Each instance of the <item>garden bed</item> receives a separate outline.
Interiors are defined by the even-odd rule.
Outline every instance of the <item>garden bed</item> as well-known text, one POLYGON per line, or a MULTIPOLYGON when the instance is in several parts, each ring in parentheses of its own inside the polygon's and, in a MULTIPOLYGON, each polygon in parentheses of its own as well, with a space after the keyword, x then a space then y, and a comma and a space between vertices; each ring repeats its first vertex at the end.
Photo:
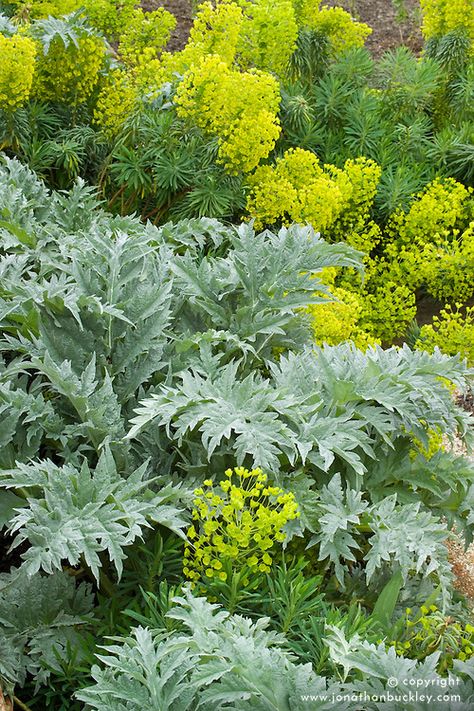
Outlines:
MULTIPOLYGON (((311 0, 262 0, 191 4, 100 0, 11 0, 0 17, 0 710, 45 711, 333 711, 376 711, 393 685, 454 688, 464 707, 474 706, 473 553, 458 546, 474 534, 474 463, 468 448, 473 423, 474 305, 473 21, 470 0, 424 0, 423 37, 415 2, 354 2, 325 7, 311 0)), ((419 705, 402 696, 396 708, 419 711, 419 705)))

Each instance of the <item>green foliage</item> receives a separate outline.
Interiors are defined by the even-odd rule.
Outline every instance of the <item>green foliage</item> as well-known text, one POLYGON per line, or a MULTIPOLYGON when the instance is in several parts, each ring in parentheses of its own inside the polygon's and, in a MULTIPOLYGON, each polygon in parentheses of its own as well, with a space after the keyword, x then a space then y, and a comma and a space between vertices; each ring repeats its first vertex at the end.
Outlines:
MULTIPOLYGON (((320 501, 306 510, 304 495, 298 500, 302 507, 304 524, 315 533, 310 543, 318 545, 320 561, 329 558, 342 585, 347 563, 356 560, 353 548, 365 559, 367 580, 387 563, 402 569, 404 578, 423 569, 441 581, 445 600, 449 594, 450 578, 444 539, 447 534, 445 526, 416 503, 397 504, 397 495, 387 496, 385 477, 376 487, 371 458, 386 460, 391 447, 398 458, 409 457, 411 437, 416 437, 428 445, 429 431, 438 427, 444 432, 467 426, 466 418, 459 412, 452 421, 436 418, 449 407, 451 396, 448 390, 439 387, 439 379, 448 375, 423 353, 417 359, 410 350, 368 350, 365 355, 349 347, 326 348, 315 357, 311 352, 281 357, 278 365, 272 365, 272 381, 248 377, 237 383, 237 366, 229 366, 215 379, 190 372, 183 376, 183 384, 174 389, 167 387, 143 403, 134 422, 134 435, 150 421, 171 428, 181 448, 191 435, 195 448, 199 441, 210 459, 210 467, 231 450, 242 463, 246 456, 270 470, 287 469, 299 464, 319 482, 324 474, 343 467, 348 482, 357 482, 344 499, 339 478, 333 478, 329 489, 322 488, 320 501), (366 472, 371 484, 364 495, 358 476, 366 472), (309 377, 313 383, 313 391, 308 396, 306 384, 309 377), (425 401, 422 419, 419 410, 423 397, 425 401), (426 537, 420 550, 421 530, 426 537), (258 399, 250 394, 257 389, 258 399), (369 510, 367 500, 375 503, 369 510)), ((435 496, 429 467, 423 471, 422 460, 413 465, 411 483, 435 496)), ((458 507, 472 480, 472 473, 464 480, 460 470, 449 486, 459 494, 458 507)))
POLYGON ((10 37, 15 34, 16 30, 15 25, 10 20, 8 16, 2 12, 0 15, 0 33, 5 37, 10 37))
POLYGON ((143 528, 151 525, 150 521, 168 526, 178 531, 184 524, 175 507, 162 504, 168 500, 173 501, 176 497, 171 486, 154 496, 149 489, 150 481, 144 481, 146 463, 124 480, 118 474, 111 453, 106 451, 99 459, 95 471, 91 472, 86 461, 79 471, 70 465, 59 467, 48 461, 30 465, 22 465, 16 470, 4 470, 0 478, 0 485, 27 491, 33 489, 36 495, 27 499, 28 505, 10 520, 10 533, 20 532, 13 542, 13 548, 27 541, 31 544, 23 557, 22 567, 30 577, 41 569, 49 573, 60 568, 64 559, 73 567, 83 560, 95 579, 99 581, 101 562, 100 553, 106 551, 120 578, 123 568, 124 548, 131 545, 141 534, 143 528))
POLYGON ((72 577, 59 571, 47 576, 37 575, 32 578, 25 571, 14 569, 9 573, 0 574, 0 620, 3 652, 0 662, 0 678, 9 683, 23 685, 27 675, 31 675, 38 689, 51 675, 59 671, 63 662, 75 655, 77 662, 82 662, 87 655, 82 639, 81 629, 90 629, 93 621, 93 595, 90 585, 83 583, 76 585, 72 577))
MULTIPOLYGON (((94 666, 92 672, 95 684, 77 695, 95 709, 137 709, 159 704, 160 708, 170 710, 204 708, 209 709, 216 708, 216 704, 232 704, 242 710, 297 709, 314 707, 314 702, 302 703, 301 694, 332 694, 341 691, 341 685, 328 683, 324 678, 316 676, 309 665, 296 665, 288 653, 281 649, 282 637, 266 629, 269 622, 268 618, 262 618, 256 623, 239 616, 232 616, 201 598, 194 598, 187 592, 185 598, 175 598, 176 605, 167 615, 180 622, 184 630, 166 637, 154 635, 147 629, 137 628, 131 637, 121 640, 115 645, 105 647, 99 658, 105 668, 94 666)), ((322 711, 330 708, 331 702, 322 700, 316 707, 322 711)))
MULTIPOLYGON (((263 613, 274 617, 274 628, 285 633, 280 643, 331 678, 336 668, 324 648, 326 618, 353 636, 359 630, 372 639, 371 622, 353 608, 336 612, 322 596, 322 579, 341 594, 356 569, 370 609, 369 585, 381 591, 388 577, 400 571, 406 589, 424 574, 448 600, 449 569, 443 543, 453 523, 469 537, 472 527, 472 466, 442 451, 425 458, 433 431, 466 436, 469 418, 454 406, 445 381, 464 388, 470 371, 457 358, 402 349, 370 348, 364 353, 349 345, 313 349, 306 309, 332 298, 327 275, 360 268, 360 253, 348 246, 326 243, 309 228, 295 226, 257 235, 249 224, 234 229, 209 218, 156 227, 102 212, 95 192, 79 181, 71 192, 51 193, 22 165, 4 158, 0 171, 1 300, 0 427, 0 522, 21 567, 17 575, 41 582, 74 572, 80 590, 87 579, 96 587, 97 640, 86 634, 56 643, 43 670, 29 654, 31 631, 17 623, 15 640, 0 672, 6 683, 19 682, 41 705, 68 704, 73 690, 88 683, 91 656, 104 636, 127 632, 132 621, 155 624, 173 634, 180 619, 167 616, 173 593, 182 584, 182 552, 192 544, 193 490, 208 490, 208 480, 239 463, 246 467, 264 466, 275 485, 268 488, 269 503, 255 509, 261 525, 265 511, 284 550, 271 548, 276 578, 268 577, 268 525, 256 567, 249 564, 222 581, 205 575, 200 584, 208 597, 223 601, 230 611, 249 613, 257 626, 263 613), (311 542, 311 572, 291 551, 311 542), (183 528, 189 529, 186 546, 178 540, 183 528), (315 621, 305 621, 304 610, 315 610, 315 621), (274 598, 283 600, 280 614, 274 611, 274 598), (37 667, 42 686, 33 689, 37 667), (81 676, 74 677, 73 664, 79 664, 81 676), (296 500, 302 517, 294 516, 296 500)), ((248 684, 260 689, 263 677, 246 676, 242 688, 237 665, 203 689, 193 644, 185 658, 195 660, 177 686, 188 685, 191 703, 215 704, 219 694, 243 693, 242 703, 257 704, 248 684)), ((367 163, 350 164, 353 178, 352 225, 365 221, 364 187, 367 163)), ((155 633, 145 643, 170 664, 158 676, 166 686, 175 647, 155 633)), ((96 670, 98 704, 116 704, 100 686, 116 672, 96 670)), ((139 633, 131 631, 125 654, 134 657, 139 633)), ((246 533, 230 521, 229 544, 246 533)), ((119 686, 130 701, 130 678, 124 671, 119 686)), ((287 653, 280 652, 273 669, 287 668, 287 653)), ((244 514, 232 488, 232 500, 238 521, 244 514)), ((138 688, 134 697, 146 705, 149 692, 138 688)), ((208 526, 221 518, 203 521, 204 535, 215 536, 208 526)), ((270 682, 271 693, 281 694, 277 681, 270 682)), ((11 589, 19 590, 12 572, 11 589)))
MULTIPOLYGON (((342 9, 285 0, 199 5, 187 45, 177 53, 162 51, 175 20, 167 11, 144 12, 132 1, 102 0, 80 8, 72 1, 69 16, 60 17, 64 3, 52 3, 53 16, 45 19, 42 5, 29 14, 22 43, 35 37, 40 49, 29 69, 36 69, 33 87, 16 98, 8 88, 8 105, 0 115, 0 144, 24 159, 57 189, 69 188, 78 175, 98 184, 111 209, 122 214, 134 211, 154 223, 198 217, 238 220, 243 216, 254 218, 257 228, 307 221, 328 240, 344 239, 366 253, 366 283, 336 279, 335 286, 349 292, 351 327, 344 327, 345 315, 332 306, 332 328, 314 333, 318 342, 352 338, 359 346, 404 337, 423 291, 446 303, 465 302, 472 293, 470 232, 465 233, 472 218, 472 196, 466 197, 464 215, 447 228, 434 220, 450 197, 449 177, 472 185, 473 66, 468 27, 470 21, 457 6, 428 2, 425 16, 438 24, 419 60, 406 47, 395 49, 374 62, 362 44, 369 30, 342 9), (425 222, 402 226, 399 217, 425 205, 425 222), (119 49, 113 60, 100 32, 119 49), (31 98, 44 102, 38 110, 31 98)), ((12 25, 5 19, 4 43, 11 39, 12 25)), ((23 82, 29 77, 25 61, 21 60, 23 82)))
POLYGON ((419 613, 415 615, 411 609, 407 608, 403 626, 396 641, 391 642, 399 655, 422 661, 429 655, 437 651, 441 652, 438 667, 439 673, 444 673, 453 667, 453 661, 457 659, 463 661, 470 659, 474 654, 474 627, 468 623, 463 623, 450 615, 445 615, 434 605, 420 607, 419 613))
POLYGON ((435 571, 442 586, 445 600, 450 596, 451 570, 447 558, 447 550, 444 543, 447 536, 445 527, 434 517, 424 511, 420 511, 420 504, 408 504, 397 507, 395 498, 387 498, 374 507, 372 514, 373 519, 369 525, 374 533, 370 540, 371 549, 367 555, 366 573, 369 580, 377 568, 385 561, 394 561, 399 565, 405 580, 409 571, 419 573, 421 569, 428 575, 435 571))
MULTIPOLYGON (((402 685, 410 687, 426 683, 426 687, 433 685, 445 689, 456 688, 456 693, 467 706, 472 703, 474 688, 472 681, 472 663, 455 662, 453 673, 447 679, 437 673, 436 668, 440 656, 439 652, 429 655, 421 662, 398 656, 393 647, 386 649, 383 643, 376 645, 364 640, 358 635, 349 640, 337 627, 331 627, 327 638, 331 659, 341 669, 340 674, 343 679, 352 678, 355 689, 368 695, 379 695, 385 691, 388 679, 404 680, 402 685)), ((410 711, 415 711, 419 706, 418 702, 407 699, 406 706, 410 711)), ((454 710, 459 702, 455 700, 446 700, 447 708, 454 710)), ((387 707, 395 711, 398 701, 389 702, 387 707)))
MULTIPOLYGON (((275 629, 291 638, 299 638, 299 627, 314 616, 324 613, 327 607, 324 603, 322 594, 320 593, 322 578, 315 576, 310 577, 304 572, 308 562, 301 559, 289 566, 284 563, 274 568, 271 575, 267 575, 268 595, 265 600, 259 600, 259 606, 262 613, 270 618, 275 629)), ((286 645, 291 649, 291 641, 286 645)))
MULTIPOLYGON (((348 640, 339 627, 328 627, 327 643, 332 663, 342 669, 341 676, 349 677, 348 681, 328 683, 314 674, 307 665, 296 665, 280 647, 281 637, 267 630, 267 618, 255 624, 239 616, 231 616, 200 598, 194 598, 187 593, 186 598, 176 598, 177 605, 167 614, 182 623, 184 630, 164 637, 139 627, 129 638, 117 640, 117 644, 105 647, 100 659, 103 667, 95 666, 93 670, 95 685, 81 692, 78 696, 97 709, 139 708, 141 704, 159 703, 161 708, 215 708, 216 703, 238 705, 238 709, 286 709, 315 708, 330 709, 332 695, 366 693, 368 697, 382 694, 389 678, 405 679, 415 685, 419 679, 444 688, 448 681, 436 673, 437 654, 430 655, 423 663, 397 657, 394 650, 387 651, 382 643, 378 646, 362 640, 357 633, 348 640)), ((456 662, 455 672, 457 676, 456 692, 467 705, 471 702, 474 692, 471 678, 472 666, 456 662)), ((366 701, 363 708, 376 709, 377 702, 366 701)), ((340 701, 339 708, 349 708, 350 701, 340 701)), ((410 703, 408 709, 417 708, 410 703)))
POLYGON ((472 364, 474 360, 474 307, 468 307, 463 311, 459 304, 453 308, 448 306, 440 311, 440 315, 434 317, 432 324, 423 325, 420 330, 416 346, 431 351, 438 346, 444 353, 459 353, 472 364))
MULTIPOLYGON (((403 442, 404 429, 427 445, 429 431, 438 427, 443 431, 467 430, 466 418, 458 411, 455 415, 450 404, 450 393, 439 385, 439 377, 454 378, 454 361, 445 361, 441 355, 414 354, 408 348, 383 351, 378 347, 363 354, 348 346, 318 349, 317 355, 310 351, 281 357, 278 364, 271 364, 271 378, 250 374, 241 381, 237 380, 238 364, 234 361, 211 374, 189 371, 180 376, 181 382, 174 387, 164 386, 149 399, 142 402, 129 436, 134 436, 149 422, 171 428, 172 435, 181 445, 189 432, 195 445, 199 442, 207 455, 216 457, 217 452, 233 451, 240 464, 248 454, 256 464, 270 471, 278 471, 281 467, 307 461, 321 471, 328 471, 335 461, 346 462, 359 475, 366 471, 365 456, 376 458, 375 449, 394 447, 397 434, 403 442), (313 383, 312 393, 307 392, 307 378, 313 383), (426 410, 422 417, 419 407, 423 400, 426 410)), ((462 382, 462 366, 459 373, 462 382)))
POLYGON ((340 475, 335 475, 329 484, 321 489, 318 505, 313 514, 319 530, 311 539, 309 543, 310 546, 318 544, 319 550, 319 559, 323 560, 327 558, 334 564, 337 578, 342 585, 344 584, 344 571, 339 560, 356 561, 352 549, 360 550, 360 546, 351 534, 352 530, 357 528, 361 521, 361 517, 367 509, 368 503, 362 500, 362 493, 348 489, 345 496, 341 486, 341 480, 340 475))
POLYGON ((292 80, 299 80, 308 84, 315 77, 319 77, 329 63, 329 38, 323 34, 307 28, 301 28, 298 33, 295 49, 289 60, 287 71, 288 78, 292 80))
POLYGON ((0 546, 5 573, 0 574, 0 686, 6 694, 16 693, 34 710, 124 709, 330 709, 339 693, 366 692, 368 711, 379 707, 369 696, 385 691, 389 677, 440 682, 439 674, 457 674, 461 705, 472 706, 473 686, 467 627, 461 615, 452 623, 452 578, 445 543, 454 527, 470 542, 474 523, 474 471, 470 460, 445 451, 444 439, 468 439, 471 419, 454 404, 451 390, 468 388, 472 373, 456 353, 471 357, 472 235, 472 141, 473 71, 469 16, 460 12, 463 3, 424 2, 427 43, 419 59, 402 47, 374 62, 362 43, 370 30, 341 9, 290 0, 208 3, 199 6, 187 45, 175 54, 163 50, 176 21, 163 9, 146 13, 132 0, 53 0, 9 5, 0 17, 0 147, 38 171, 48 188, 16 161, 0 158, 0 546), (374 345, 403 336, 426 292, 449 306, 411 339, 434 353, 374 345), (415 607, 428 598, 437 608, 410 628, 390 621, 407 605, 415 607), (396 654, 382 634, 404 646, 413 629, 414 652, 396 654), (195 597, 183 584, 187 570, 207 599, 195 597), (243 218, 255 221, 236 227, 217 221, 243 218))
POLYGON ((371 615, 372 620, 376 623, 380 624, 383 628, 387 628, 394 612, 401 589, 403 585, 403 577, 401 573, 397 572, 389 580, 378 597, 371 615))
POLYGON ((420 512, 420 504, 397 505, 396 496, 388 497, 370 507, 362 498, 362 492, 347 488, 345 493, 342 488, 340 476, 336 474, 326 487, 322 488, 316 506, 311 514, 310 526, 315 532, 308 545, 319 545, 319 560, 329 559, 334 568, 339 584, 344 587, 344 576, 348 571, 347 564, 356 561, 356 554, 361 558, 364 551, 369 549, 365 556, 367 583, 373 578, 375 572, 388 562, 396 570, 400 569, 404 582, 410 573, 419 573, 422 569, 428 577, 434 570, 442 585, 445 601, 449 596, 449 588, 451 583, 450 568, 447 559, 447 550, 444 543, 447 532, 437 519, 425 512, 420 512), (368 540, 364 535, 365 530, 369 532, 368 540))

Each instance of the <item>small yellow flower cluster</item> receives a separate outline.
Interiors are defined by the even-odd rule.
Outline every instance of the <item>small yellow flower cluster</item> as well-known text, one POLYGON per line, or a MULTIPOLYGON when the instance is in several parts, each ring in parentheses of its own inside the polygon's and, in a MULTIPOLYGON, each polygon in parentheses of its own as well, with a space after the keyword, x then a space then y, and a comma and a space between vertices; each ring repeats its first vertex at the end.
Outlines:
POLYGON ((436 179, 431 183, 418 195, 407 213, 399 209, 392 217, 387 228, 388 235, 393 241, 386 246, 386 256, 391 263, 393 276, 409 286, 413 290, 424 284, 433 297, 444 300, 467 300, 474 291, 474 246, 473 227, 469 222, 473 202, 472 195, 472 188, 467 188, 452 179, 436 179))
POLYGON ((363 312, 361 296, 341 287, 333 287, 330 292, 339 301, 330 301, 309 306, 307 310, 313 319, 311 323, 315 342, 320 345, 324 343, 331 345, 336 345, 344 341, 349 340, 353 342, 357 348, 364 350, 368 347, 377 343, 377 339, 373 338, 360 327, 359 323, 363 312))
POLYGON ((85 9, 85 14, 93 27, 99 30, 109 38, 117 39, 132 19, 137 2, 137 0, 80 0, 79 5, 85 9))
POLYGON ((388 228, 388 232, 397 242, 398 246, 403 245, 421 247, 426 243, 449 237, 451 231, 465 216, 468 198, 473 191, 451 178, 445 179, 436 178, 420 193, 416 197, 408 212, 399 209, 391 218, 388 228))
POLYGON ((98 30, 111 39, 116 40, 124 29, 133 21, 137 0, 33 0, 13 0, 13 4, 17 7, 16 16, 31 19, 42 19, 50 16, 61 17, 81 9, 83 9, 89 25, 98 30))
POLYGON ((440 312, 440 316, 434 316, 432 324, 421 327, 419 339, 416 344, 417 348, 432 351, 436 345, 446 354, 453 355, 460 353, 462 358, 467 358, 469 365, 474 366, 474 306, 462 308, 462 304, 456 304, 455 307, 448 306, 440 312))
POLYGON ((402 639, 390 642, 389 646, 394 647, 398 655, 421 661, 435 652, 441 652, 436 668, 440 674, 444 674, 453 667, 453 662, 457 659, 465 661, 474 656, 474 626, 469 623, 465 624, 458 621, 453 617, 444 615, 435 605, 428 606, 424 605, 420 607, 420 614, 415 617, 411 608, 406 609, 405 626, 402 639))
POLYGON ((14 0, 14 5, 18 8, 16 14, 23 17, 27 14, 30 19, 41 19, 49 17, 47 16, 59 17, 75 11, 81 6, 80 0, 35 0, 35 3, 30 0, 14 0))
MULTIPOLYGON (((428 428, 428 445, 424 445, 417 437, 413 437, 413 449, 410 453, 410 457, 414 459, 418 453, 422 454, 428 460, 432 458, 435 454, 441 450, 444 450, 443 439, 443 432, 438 428, 428 428)), ((425 425, 426 424, 423 420, 421 424, 425 425)))
POLYGON ((224 0, 213 6, 209 1, 199 5, 196 17, 190 32, 189 40, 183 50, 173 53, 165 52, 161 55, 159 72, 155 66, 156 81, 160 83, 168 81, 175 81, 177 75, 183 75, 194 66, 199 64, 207 55, 216 55, 230 67, 235 59, 244 17, 242 9, 239 5, 233 2, 224 0))
POLYGON ((435 298, 443 302, 454 301, 465 302, 474 295, 474 222, 471 222, 470 227, 461 234, 457 230, 453 230, 453 238, 437 244, 426 244, 421 253, 421 275, 429 293, 435 298))
POLYGON ((5 37, 0 33, 0 108, 11 113, 24 104, 30 96, 35 68, 36 46, 32 39, 17 34, 10 37, 5 37))
POLYGON ((137 92, 137 95, 146 96, 150 99, 161 94, 162 90, 163 84, 168 81, 166 69, 162 65, 161 59, 156 58, 147 60, 146 56, 138 55, 136 65, 129 69, 129 74, 130 80, 137 92))
POLYGON ((240 66, 247 67, 251 66, 280 75, 284 73, 288 65, 289 60, 295 49, 298 32, 294 8, 291 0, 257 0, 250 2, 244 0, 245 16, 240 35, 238 49, 240 66))
POLYGON ((235 2, 223 0, 214 6, 209 2, 204 2, 199 6, 197 15, 190 33, 190 39, 184 52, 189 54, 188 61, 191 60, 188 65, 194 64, 206 55, 217 55, 229 65, 234 61, 237 49, 243 18, 242 8, 235 2))
POLYGON ((159 8, 155 11, 146 13, 140 8, 135 10, 126 27, 121 34, 118 51, 121 57, 128 66, 136 66, 140 61, 145 62, 156 59, 169 40, 172 31, 176 25, 176 19, 172 14, 163 8, 159 8))
POLYGON ((470 38, 474 41, 474 11, 472 0, 421 0, 421 5, 423 13, 423 18, 422 29, 425 39, 442 36, 454 30, 460 29, 465 31, 470 38))
POLYGON ((77 44, 71 43, 67 46, 58 38, 54 39, 47 54, 39 56, 34 82, 34 94, 41 100, 60 102, 73 106, 78 106, 89 98, 97 84, 100 70, 104 62, 106 50, 104 42, 98 37, 92 35, 79 38, 77 44))
POLYGON ((132 113, 137 100, 137 90, 134 86, 130 76, 119 69, 109 72, 98 96, 94 112, 94 122, 102 131, 107 138, 113 138, 119 131, 128 117, 132 113))
POLYGON ((280 222, 287 224, 294 222, 303 224, 311 223, 315 230, 322 231, 330 227, 341 213, 351 194, 351 185, 344 173, 331 166, 325 166, 326 171, 320 167, 317 157, 311 152, 300 148, 290 149, 272 165, 260 166, 249 180, 251 189, 247 202, 247 210, 250 216, 255 219, 255 225, 257 229, 280 222))
POLYGON ((387 342, 392 342, 394 338, 404 334, 409 323, 416 317, 416 299, 413 290, 408 286, 394 279, 390 271, 384 272, 381 267, 380 274, 369 283, 361 292, 361 301, 363 312, 360 321, 360 326, 374 337, 387 342))
POLYGON ((371 211, 382 169, 374 161, 363 158, 346 161, 343 171, 327 164, 321 167, 314 153, 297 148, 289 150, 271 166, 260 166, 248 181, 251 188, 246 208, 258 228, 277 223, 310 222, 316 230, 323 231, 324 237, 334 241, 344 241, 364 253, 365 278, 362 290, 360 275, 356 270, 346 270, 338 275, 337 286, 331 290, 340 301, 317 304, 309 307, 315 341, 336 344, 344 340, 351 340, 361 349, 403 333, 416 311, 414 289, 399 278, 402 268, 398 255, 389 255, 389 259, 374 261, 373 252, 382 245, 383 237, 380 227, 371 220, 371 211))
POLYGON ((313 0, 303 0, 300 7, 299 16, 299 25, 308 27, 325 35, 329 38, 332 51, 336 56, 350 49, 364 46, 366 38, 372 33, 372 29, 364 23, 355 21, 348 12, 339 7, 323 7, 319 9, 320 3, 313 0))
MULTIPOLYGON (((382 230, 376 222, 369 220, 365 226, 353 231, 348 230, 344 240, 341 234, 339 240, 345 242, 354 248, 364 253, 363 260, 365 268, 365 279, 369 278, 371 270, 376 264, 370 255, 383 242, 383 235, 382 230)), ((340 230, 340 224, 344 219, 344 212, 341 220, 338 220, 337 226, 340 230)))
POLYGON ((370 215, 381 174, 381 167, 372 160, 361 157, 347 160, 344 165, 344 173, 351 185, 351 194, 340 217, 331 229, 331 239, 335 241, 344 240, 356 248, 369 253, 380 240, 380 230, 375 223, 371 223, 370 229, 371 235, 368 243, 368 224, 370 220, 370 215), (374 227, 379 233, 377 237, 373 231, 374 227))
MULTIPOLYGON (((338 286, 348 290, 357 299, 361 309, 357 319, 357 329, 352 339, 362 348, 375 342, 385 341, 390 342, 396 337, 404 334, 409 323, 416 316, 416 303, 415 292, 411 285, 407 285, 402 275, 401 265, 395 261, 388 260, 382 256, 372 257, 366 254, 363 259, 364 263, 364 278, 361 285, 361 275, 355 270, 344 270, 338 278, 338 286)), ((348 235, 348 243, 358 249, 370 251, 382 241, 381 229, 373 223, 369 223, 365 232, 360 234, 354 233, 348 235)))
POLYGON ((280 98, 278 83, 271 75, 257 70, 243 72, 230 68, 218 55, 210 55, 203 58, 200 63, 189 70, 178 87, 175 99, 178 115, 191 121, 211 135, 219 138, 219 158, 227 167, 230 173, 242 172, 247 173, 254 169, 263 158, 267 157, 281 132, 277 116, 280 98))
POLYGON ((248 566, 252 571, 268 572, 272 563, 272 549, 275 543, 282 543, 287 535, 282 530, 287 522, 298 518, 300 514, 293 494, 268 484, 267 477, 258 467, 250 471, 241 466, 225 471, 225 477, 216 486, 211 478, 204 481, 203 487, 195 489, 194 509, 192 513, 194 524, 189 527, 184 554, 184 575, 194 583, 205 578, 226 581, 230 570, 239 570, 248 566))

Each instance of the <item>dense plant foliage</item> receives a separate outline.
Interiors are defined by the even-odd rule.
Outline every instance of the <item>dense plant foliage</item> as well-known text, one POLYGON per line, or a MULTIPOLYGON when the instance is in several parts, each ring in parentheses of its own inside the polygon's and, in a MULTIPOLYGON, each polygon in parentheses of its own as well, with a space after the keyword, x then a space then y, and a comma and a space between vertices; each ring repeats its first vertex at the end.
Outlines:
POLYGON ((465 3, 423 2, 426 46, 420 59, 402 47, 374 62, 362 45, 371 30, 341 9, 293 0, 205 3, 199 6, 187 45, 178 53, 165 50, 176 19, 163 8, 146 14, 133 2, 57 0, 41 3, 15 2, 0 26, 4 79, 0 73, 0 146, 30 163, 55 188, 70 187, 78 174, 99 185, 112 210, 124 214, 134 211, 155 222, 206 216, 222 219, 254 218, 257 229, 308 221, 330 241, 344 240, 365 252, 365 282, 338 274, 334 277, 343 309, 332 308, 327 330, 314 323, 318 341, 352 338, 360 345, 403 337, 426 297, 452 307, 473 297, 472 105, 473 88, 472 13, 465 3))
POLYGON ((198 6, 187 44, 178 52, 166 51, 177 20, 164 8, 145 12, 135 0, 14 0, 1 6, 0 36, 0 711, 18 707, 32 711, 247 710, 427 708, 420 700, 389 698, 394 677, 403 689, 450 690, 442 708, 470 708, 474 702, 474 624, 466 600, 455 591, 447 544, 453 536, 474 538, 474 465, 451 444, 470 448, 473 419, 456 404, 452 394, 470 391, 474 359, 473 10, 467 1, 422 0, 425 45, 418 58, 403 46, 374 61, 363 45, 371 30, 344 10, 309 0, 223 0, 198 6))
MULTIPOLYGON (((12 570, 2 575, 1 632, 8 653, 0 662, 3 689, 30 695, 31 708, 77 708, 81 698, 94 708, 128 708, 126 697, 142 707, 153 697, 177 710, 185 692, 189 709, 199 704, 266 708, 266 689, 272 689, 274 708, 297 708, 303 689, 342 686, 328 622, 357 649, 358 630, 374 642, 382 635, 389 649, 394 600, 386 609, 386 629, 378 620, 386 586, 396 585, 401 603, 417 608, 429 597, 454 615, 450 567, 444 543, 453 525, 472 537, 474 469, 468 461, 437 448, 428 453, 434 432, 467 437, 469 417, 454 404, 447 384, 466 387, 469 372, 459 358, 402 349, 371 347, 364 353, 349 345, 313 347, 310 310, 332 299, 325 272, 361 268, 360 253, 348 245, 326 243, 309 228, 295 226, 258 234, 248 225, 232 228, 206 218, 156 227, 102 212, 92 190, 79 181, 69 193, 51 193, 21 164, 4 158, 0 171, 1 297, 0 405, 2 414, 0 507, 4 546, 11 544, 12 570), (230 611, 218 613, 189 591, 186 600, 173 599, 188 576, 200 592, 230 611), (356 584, 365 611, 333 607, 356 584), (138 669, 148 665, 150 689, 133 681, 132 658, 138 669), (96 645, 121 631, 126 635, 103 655, 96 645), (199 631, 201 623, 214 640, 212 650, 199 631), (279 585, 288 597, 277 614, 272 607, 281 605, 279 585), (204 652, 209 671, 195 665, 204 652), (297 614, 299 609, 315 609, 315 617, 297 614), (218 649, 222 675, 212 661, 218 649), (293 694, 294 701, 277 701, 281 694, 293 694), (212 685, 202 682, 212 667, 212 685)), ((366 654, 375 666, 381 654, 395 674, 397 661, 385 647, 367 646, 352 658, 356 668, 366 654)), ((345 683, 356 684, 357 674, 346 671, 345 683)))
POLYGON ((401 630, 400 639, 393 644, 401 656, 411 656, 417 659, 425 658, 430 654, 442 648, 442 664, 444 668, 453 666, 453 659, 459 659, 463 661, 470 658, 474 653, 474 627, 468 623, 462 623, 444 615, 434 604, 429 607, 421 606, 419 613, 415 616, 410 608, 406 608, 406 620, 404 626, 400 625, 401 630))

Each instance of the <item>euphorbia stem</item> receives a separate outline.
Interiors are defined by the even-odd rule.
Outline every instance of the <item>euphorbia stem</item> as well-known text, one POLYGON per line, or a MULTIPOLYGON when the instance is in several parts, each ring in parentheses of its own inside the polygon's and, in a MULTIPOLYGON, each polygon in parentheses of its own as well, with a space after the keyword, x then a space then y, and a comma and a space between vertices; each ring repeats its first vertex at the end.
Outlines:
POLYGON ((29 706, 28 706, 15 696, 13 698, 15 706, 19 707, 23 711, 32 711, 29 706))

